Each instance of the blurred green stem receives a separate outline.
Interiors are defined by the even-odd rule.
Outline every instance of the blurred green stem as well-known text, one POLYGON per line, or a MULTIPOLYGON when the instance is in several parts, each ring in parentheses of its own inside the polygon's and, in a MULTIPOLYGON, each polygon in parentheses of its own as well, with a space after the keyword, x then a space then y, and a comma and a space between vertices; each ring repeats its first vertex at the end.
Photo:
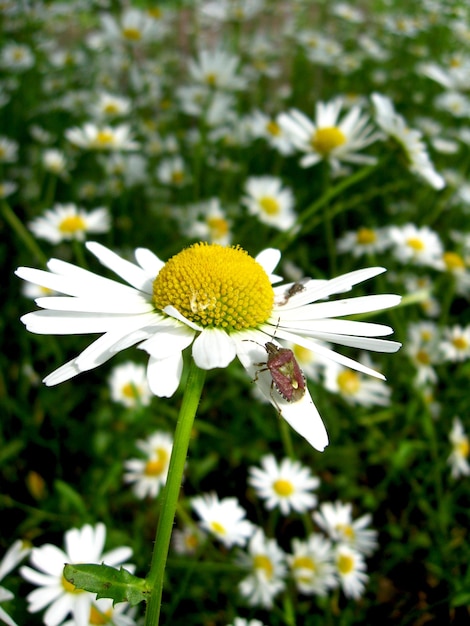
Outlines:
POLYGON ((175 433, 167 480, 160 504, 160 513, 150 570, 146 580, 152 590, 145 617, 145 626, 158 626, 161 607, 164 575, 174 521, 192 429, 205 378, 205 371, 197 367, 192 359, 175 433))
POLYGON ((26 246, 32 254, 40 262, 45 266, 47 262, 47 258, 39 247, 35 240, 23 223, 17 216, 6 201, 4 199, 1 203, 2 214, 5 220, 11 227, 17 235, 26 246))

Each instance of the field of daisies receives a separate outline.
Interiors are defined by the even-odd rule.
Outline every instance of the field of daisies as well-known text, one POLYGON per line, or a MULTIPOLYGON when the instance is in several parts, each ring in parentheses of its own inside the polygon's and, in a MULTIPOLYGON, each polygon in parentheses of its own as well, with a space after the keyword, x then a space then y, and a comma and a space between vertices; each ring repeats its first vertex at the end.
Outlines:
POLYGON ((470 8, 464 0, 360 0, 180 0, 156 2, 141 0, 6 0, 0 4, 0 206, 2 286, 0 397, 0 622, 12 626, 158 626, 310 626, 467 624, 470 619, 470 420, 470 8))

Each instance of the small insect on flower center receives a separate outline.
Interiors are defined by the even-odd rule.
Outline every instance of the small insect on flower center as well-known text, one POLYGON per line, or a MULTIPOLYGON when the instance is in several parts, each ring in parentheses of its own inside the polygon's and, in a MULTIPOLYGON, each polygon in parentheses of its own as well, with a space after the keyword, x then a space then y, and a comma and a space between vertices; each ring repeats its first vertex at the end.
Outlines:
POLYGON ((280 207, 279 203, 275 198, 267 196, 259 198, 259 204, 261 208, 266 214, 271 215, 276 215, 280 212, 280 207))
POLYGON ((259 554, 254 556, 253 561, 254 568, 257 570, 262 570, 268 580, 272 578, 274 571, 273 565, 271 560, 265 555, 259 554))
POLYGON ((340 554, 337 559, 337 567, 340 573, 344 575, 348 574, 354 570, 354 566, 355 564, 354 559, 351 555, 347 554, 340 554))
POLYGON ((337 376, 337 381, 340 391, 348 395, 355 395, 359 391, 360 387, 360 379, 357 373, 349 370, 345 370, 337 376))
POLYGON ((359 245, 367 245, 375 243, 377 239, 377 235, 375 231, 371 229, 363 227, 358 230, 356 236, 356 240, 359 245))
POLYGON ((161 310, 170 305, 174 307, 185 317, 195 323, 204 327, 220 328, 230 331, 234 331, 257 327, 269 318, 274 300, 274 293, 267 274, 260 264, 239 246, 227 247, 216 244, 198 243, 185 249, 168 260, 154 281, 153 286, 153 300, 156 308, 161 310))
POLYGON ((346 142, 346 137, 342 131, 337 127, 325 127, 317 129, 317 130, 311 140, 311 144, 314 150, 324 156, 328 155, 336 148, 342 145, 346 142))
POLYGON ((81 216, 77 215, 71 215, 64 218, 60 223, 58 227, 60 232, 66 235, 72 235, 78 232, 86 231, 86 225, 85 221, 81 216))
POLYGON ((291 495, 294 491, 294 487, 290 481, 283 479, 277 479, 273 484, 273 488, 277 495, 283 497, 287 497, 291 495))
POLYGON ((445 252, 443 255, 443 260, 446 267, 448 271, 456 271, 465 269, 465 262, 459 254, 452 252, 445 252))

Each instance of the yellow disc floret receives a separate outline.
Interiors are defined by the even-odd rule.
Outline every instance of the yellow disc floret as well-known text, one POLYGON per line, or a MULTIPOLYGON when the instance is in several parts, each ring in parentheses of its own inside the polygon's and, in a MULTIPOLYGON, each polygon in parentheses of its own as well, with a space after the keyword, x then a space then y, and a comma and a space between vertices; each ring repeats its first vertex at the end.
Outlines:
POLYGON ((185 249, 168 260, 154 281, 153 286, 153 298, 156 308, 161 310, 168 306, 173 306, 178 312, 191 321, 203 327, 219 328, 230 331, 257 327, 269 318, 274 300, 274 293, 267 274, 260 264, 245 251, 238 246, 226 247, 216 244, 198 243, 185 249))
POLYGON ((346 142, 346 137, 340 128, 336 127, 325 127, 317 129, 311 140, 311 144, 314 150, 324 156, 328 155, 336 148, 342 145, 346 142))

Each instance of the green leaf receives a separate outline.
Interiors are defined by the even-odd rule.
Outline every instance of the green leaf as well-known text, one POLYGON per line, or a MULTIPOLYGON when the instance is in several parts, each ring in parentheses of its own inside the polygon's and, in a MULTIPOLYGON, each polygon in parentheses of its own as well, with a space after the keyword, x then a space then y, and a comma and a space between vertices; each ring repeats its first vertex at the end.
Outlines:
POLYGON ((148 599, 151 591, 147 584, 146 580, 135 576, 123 568, 119 570, 103 564, 82 564, 76 565, 66 564, 63 573, 66 580, 77 588, 85 590, 97 594, 97 599, 102 598, 109 598, 113 599, 113 604, 120 602, 128 602, 133 606, 148 599))

